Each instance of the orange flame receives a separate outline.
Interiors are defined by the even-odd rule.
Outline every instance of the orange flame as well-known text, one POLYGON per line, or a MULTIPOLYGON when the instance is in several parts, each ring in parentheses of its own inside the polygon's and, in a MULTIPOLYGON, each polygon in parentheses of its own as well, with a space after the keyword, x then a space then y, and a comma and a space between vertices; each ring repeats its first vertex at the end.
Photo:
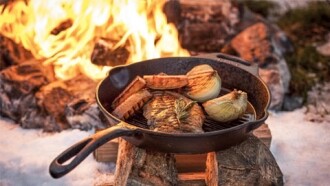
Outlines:
MULTIPOLYGON (((82 73, 94 79, 99 79, 104 77, 109 68, 95 65, 91 63, 90 58, 95 44, 98 39, 102 37, 112 39, 118 41, 115 45, 113 49, 128 44, 130 55, 127 63, 131 63, 148 59, 169 56, 188 56, 189 54, 186 50, 182 49, 178 41, 178 33, 174 25, 167 23, 167 19, 162 10, 165 0, 99 0, 95 1, 85 0, 47 0, 30 0, 27 4, 22 1, 16 1, 4 10, 0 17, 0 23, 1 33, 6 36, 21 44, 26 48, 30 50, 37 59, 45 59, 45 64, 53 64, 57 78, 62 79, 69 79, 81 73, 82 73), (72 20, 72 25, 68 28, 55 35, 51 34, 52 30, 66 20, 72 20)), ((0 11, 4 7, 0 7, 0 11)))

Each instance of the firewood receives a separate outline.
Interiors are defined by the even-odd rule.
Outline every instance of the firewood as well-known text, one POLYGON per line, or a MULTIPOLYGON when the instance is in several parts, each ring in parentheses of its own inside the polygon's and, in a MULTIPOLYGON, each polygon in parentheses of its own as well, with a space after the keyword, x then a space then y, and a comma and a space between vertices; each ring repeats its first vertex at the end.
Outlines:
POLYGON ((95 45, 91 56, 91 60, 93 64, 105 66, 113 66, 122 65, 126 63, 129 57, 129 51, 124 44, 124 46, 114 46, 119 42, 111 39, 104 38, 100 38, 95 45))
POLYGON ((175 167, 175 159, 173 154, 161 153, 144 149, 138 148, 125 141, 121 139, 119 143, 119 147, 115 175, 115 184, 113 184, 117 186, 136 185, 166 185, 170 186, 173 185, 177 185, 178 179, 177 171, 175 167))
POLYGON ((25 128, 37 128, 41 127, 46 123, 52 122, 53 121, 47 120, 47 116, 43 109, 38 106, 37 101, 34 95, 41 87, 53 81, 53 71, 51 67, 47 66, 43 66, 40 61, 31 61, 11 66, 5 69, 0 72, 0 103, 1 107, 0 111, 0 115, 11 119, 25 128))
POLYGON ((95 127, 100 128, 104 128, 105 121, 104 117, 98 117, 102 115, 96 104, 95 99, 95 92, 97 83, 90 79, 85 76, 81 75, 69 80, 64 81, 58 80, 44 86, 36 93, 36 97, 38 101, 39 106, 43 108, 51 118, 55 119, 55 126, 45 126, 44 130, 51 131, 55 130, 60 131, 69 128, 74 128, 84 130, 89 130, 95 127))
POLYGON ((52 36, 53 35, 57 35, 61 32, 71 27, 73 23, 74 22, 70 19, 68 19, 62 22, 56 27, 51 31, 52 36))
POLYGON ((270 151, 256 136, 250 135, 247 140, 238 145, 222 151, 208 153, 207 157, 206 168, 206 179, 207 185, 283 185, 283 175, 275 160, 270 151))
POLYGON ((4 36, 0 34, 0 71, 8 67, 13 65, 17 65, 28 61, 34 59, 34 58, 31 52, 25 49, 22 45, 18 44, 9 38, 4 36))

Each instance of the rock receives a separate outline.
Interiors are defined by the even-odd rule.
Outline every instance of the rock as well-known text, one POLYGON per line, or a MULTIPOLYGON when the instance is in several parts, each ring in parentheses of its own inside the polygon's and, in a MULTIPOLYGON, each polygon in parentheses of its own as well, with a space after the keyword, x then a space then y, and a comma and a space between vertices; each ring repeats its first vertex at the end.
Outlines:
POLYGON ((301 108, 303 105, 303 98, 298 96, 290 96, 286 95, 284 98, 283 109, 285 111, 292 111, 298 108, 301 108))
POLYGON ((270 109, 276 110, 280 110, 283 104, 284 96, 288 91, 289 84, 291 77, 291 75, 285 60, 283 56, 285 52, 286 52, 292 48, 290 44, 283 33, 275 26, 262 21, 258 22, 248 27, 241 32, 235 37, 231 41, 230 45, 240 57, 252 63, 257 63, 260 68, 259 74, 268 86, 271 92, 272 97, 271 102, 270 109))
POLYGON ((327 82, 323 84, 318 84, 313 87, 311 91, 308 92, 307 104, 307 108, 305 118, 307 120, 315 122, 330 122, 330 94, 330 82, 327 82))
POLYGON ((274 62, 276 59, 274 55, 273 57, 273 49, 272 45, 270 41, 270 36, 268 27, 263 23, 259 22, 247 28, 242 32, 235 37, 231 42, 231 46, 237 51, 242 58, 249 61, 258 63, 260 67, 266 64, 274 62))
MULTIPOLYGON (((220 1, 216 0, 206 0, 202 1, 194 0, 180 0, 181 15, 178 27, 180 34, 180 38, 182 46, 190 51, 209 52, 219 51, 233 35, 237 33, 237 25, 240 21, 240 13, 239 8, 236 4, 229 0, 224 0, 220 1)), ((174 22, 179 22, 175 21, 171 20, 174 22)))

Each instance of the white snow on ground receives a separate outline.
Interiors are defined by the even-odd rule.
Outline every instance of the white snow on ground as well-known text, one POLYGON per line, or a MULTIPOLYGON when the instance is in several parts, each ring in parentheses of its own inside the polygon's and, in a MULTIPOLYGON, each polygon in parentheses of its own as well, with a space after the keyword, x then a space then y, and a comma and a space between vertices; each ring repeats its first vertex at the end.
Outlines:
POLYGON ((295 186, 298 185, 311 185, 315 186, 320 185, 330 185, 330 123, 313 123, 304 120, 304 113, 305 109, 299 109, 292 112, 288 112, 272 113, 267 121, 272 134, 271 150, 284 175, 285 180, 285 185, 295 186))
POLYGON ((0 118, 0 186, 37 186, 41 185, 54 186, 63 185, 61 186, 72 185, 77 185, 81 186, 88 185, 94 185, 95 181, 94 179, 103 171, 109 169, 107 165, 96 162, 91 155, 89 156, 71 172, 59 179, 53 179, 48 172, 48 168, 52 160, 63 151, 75 143, 91 134, 93 131, 87 132, 76 130, 69 130, 54 134, 44 133, 40 130, 32 129, 29 130, 23 129, 18 125, 6 121, 0 118))
MULTIPOLYGON (((101 179, 108 177, 101 173, 112 171, 113 166, 96 162, 91 155, 86 159, 76 168, 71 172, 59 179, 53 179, 48 172, 48 167, 51 161, 60 153, 76 142, 92 134, 93 131, 86 132, 77 130, 67 130, 60 133, 50 134, 34 129, 27 130, 21 128, 17 125, 0 118, 0 186, 18 186, 61 185, 66 186, 77 185, 81 186, 88 185, 95 185, 95 183, 102 183, 101 179)), ((304 121, 304 110, 300 109, 292 112, 271 113, 267 122, 272 133, 272 140, 271 149, 284 175, 286 185, 330 185, 330 123, 313 123, 304 121)))

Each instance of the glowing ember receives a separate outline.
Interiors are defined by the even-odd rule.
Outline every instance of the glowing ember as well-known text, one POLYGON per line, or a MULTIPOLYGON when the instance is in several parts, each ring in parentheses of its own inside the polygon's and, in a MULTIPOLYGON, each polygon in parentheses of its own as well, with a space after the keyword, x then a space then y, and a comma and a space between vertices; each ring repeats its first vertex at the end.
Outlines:
POLYGON ((0 16, 0 23, 1 33, 21 44, 32 52, 37 59, 45 59, 45 64, 54 64, 56 76, 61 79, 70 79, 81 72, 94 79, 99 79, 104 77, 109 68, 97 66, 91 63, 90 59, 93 48, 97 40, 102 37, 111 39, 118 42, 114 45, 113 50, 124 45, 130 50, 130 55, 127 63, 130 63, 153 58, 171 56, 189 56, 188 52, 180 47, 177 30, 173 24, 169 24, 162 10, 165 0, 101 0, 95 1, 83 0, 79 1, 73 0, 31 0, 26 3, 23 1, 16 1, 8 6, 0 16), (58 30, 59 24, 64 29, 58 30))

